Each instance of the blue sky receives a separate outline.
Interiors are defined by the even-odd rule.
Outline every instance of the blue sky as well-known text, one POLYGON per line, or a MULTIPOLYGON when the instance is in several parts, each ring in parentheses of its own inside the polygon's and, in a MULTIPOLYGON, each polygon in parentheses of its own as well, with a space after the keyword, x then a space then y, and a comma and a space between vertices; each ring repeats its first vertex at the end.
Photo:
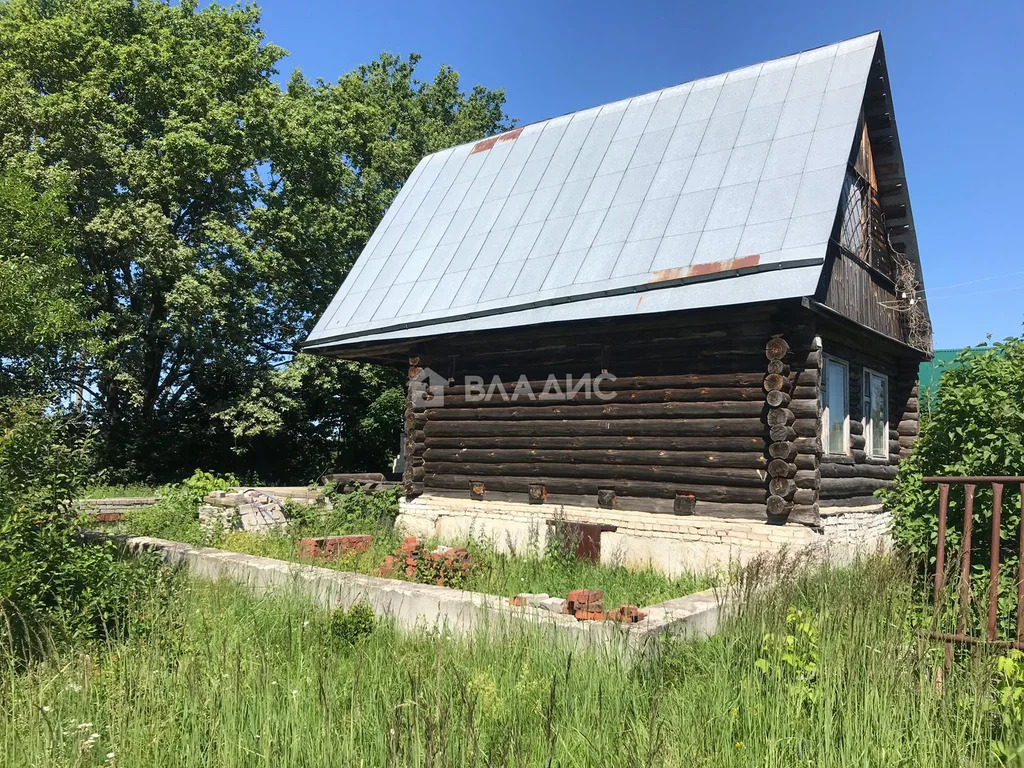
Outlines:
POLYGON ((1021 333, 1024 316, 1024 251, 1022 247, 1024 143, 1020 137, 1024 114, 1024 3, 858 2, 715 3, 591 2, 446 3, 307 0, 262 0, 266 37, 292 54, 282 64, 282 78, 297 66, 309 77, 331 80, 385 51, 423 54, 420 73, 429 79, 443 62, 460 71, 466 89, 477 83, 507 90, 507 111, 523 124, 807 49, 877 29, 882 30, 937 347, 959 347, 1021 333))

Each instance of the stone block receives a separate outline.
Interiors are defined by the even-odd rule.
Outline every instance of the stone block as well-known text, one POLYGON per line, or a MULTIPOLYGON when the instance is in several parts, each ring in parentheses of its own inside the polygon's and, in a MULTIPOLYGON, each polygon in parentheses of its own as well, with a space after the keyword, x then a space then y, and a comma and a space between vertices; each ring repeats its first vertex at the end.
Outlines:
POLYGON ((567 604, 566 600, 556 597, 550 597, 540 601, 538 607, 549 612, 558 614, 565 613, 566 604, 567 604))

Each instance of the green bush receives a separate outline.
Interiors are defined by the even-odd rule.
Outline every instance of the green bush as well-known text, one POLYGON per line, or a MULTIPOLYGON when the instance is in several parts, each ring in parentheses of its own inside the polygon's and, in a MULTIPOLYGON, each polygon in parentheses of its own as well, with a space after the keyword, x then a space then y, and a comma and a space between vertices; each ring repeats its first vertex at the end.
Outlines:
POLYGON ((18 657, 30 656, 56 643, 85 639, 96 639, 125 632, 131 622, 133 600, 156 586, 159 573, 153 560, 123 561, 111 545, 90 545, 80 542, 67 501, 74 498, 88 476, 90 443, 74 421, 49 414, 43 402, 6 402, 0 413, 0 619, 0 646, 18 657))
MULTIPOLYGON (((1024 339, 1012 338, 994 345, 964 349, 944 371, 934 397, 932 413, 923 421, 921 433, 911 457, 902 462, 894 487, 879 494, 894 515, 893 536, 898 548, 912 555, 922 567, 931 570, 935 563, 938 523, 938 487, 921 481, 928 476, 981 475, 1024 475, 1024 339)), ((1001 531, 1003 573, 1007 575, 1004 618, 1008 614, 1015 566, 1020 514, 1018 488, 1006 486, 1001 531)), ((976 496, 973 536, 974 576, 981 581, 987 577, 990 547, 992 496, 989 486, 979 486, 976 496)), ((955 486, 950 495, 947 544, 954 552, 959 545, 963 528, 963 490, 955 486)))
POLYGON ((359 485, 350 494, 339 493, 331 486, 326 486, 325 493, 331 501, 332 509, 320 515, 319 508, 307 507, 308 515, 301 520, 306 528, 313 531, 317 535, 340 535, 371 532, 391 529, 398 514, 398 500, 401 493, 401 488, 371 493, 365 491, 359 485))
POLYGON ((333 638, 347 645, 354 646, 360 641, 370 636, 376 628, 377 620, 370 605, 364 601, 360 601, 352 606, 347 610, 339 608, 331 615, 330 631, 333 638))

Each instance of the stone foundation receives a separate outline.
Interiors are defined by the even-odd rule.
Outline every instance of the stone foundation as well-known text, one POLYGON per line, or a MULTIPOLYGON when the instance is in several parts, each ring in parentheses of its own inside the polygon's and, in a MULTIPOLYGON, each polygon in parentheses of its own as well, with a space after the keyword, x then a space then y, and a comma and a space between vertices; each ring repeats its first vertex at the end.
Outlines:
POLYGON ((805 548, 819 549, 838 562, 887 549, 890 515, 880 507, 834 508, 823 511, 821 527, 811 528, 797 524, 774 525, 752 520, 734 520, 695 516, 679 516, 588 507, 528 504, 422 495, 412 500, 401 500, 397 526, 408 535, 457 543, 470 538, 491 542, 501 551, 523 552, 532 548, 543 550, 548 533, 548 521, 556 518, 571 522, 587 522, 616 527, 600 534, 600 560, 607 564, 619 564, 634 568, 653 567, 670 575, 725 569, 731 565, 743 565, 758 555, 805 548))

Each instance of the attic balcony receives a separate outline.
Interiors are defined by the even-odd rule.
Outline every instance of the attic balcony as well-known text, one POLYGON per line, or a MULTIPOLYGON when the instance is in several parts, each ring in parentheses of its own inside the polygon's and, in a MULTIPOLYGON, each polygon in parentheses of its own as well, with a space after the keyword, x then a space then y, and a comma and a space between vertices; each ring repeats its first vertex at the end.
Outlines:
POLYGON ((898 255, 889 242, 888 230, 877 190, 852 164, 848 169, 843 191, 843 212, 840 229, 839 246, 846 256, 853 257, 869 267, 879 276, 886 279, 881 282, 895 292, 895 285, 898 273, 897 264, 898 255))

